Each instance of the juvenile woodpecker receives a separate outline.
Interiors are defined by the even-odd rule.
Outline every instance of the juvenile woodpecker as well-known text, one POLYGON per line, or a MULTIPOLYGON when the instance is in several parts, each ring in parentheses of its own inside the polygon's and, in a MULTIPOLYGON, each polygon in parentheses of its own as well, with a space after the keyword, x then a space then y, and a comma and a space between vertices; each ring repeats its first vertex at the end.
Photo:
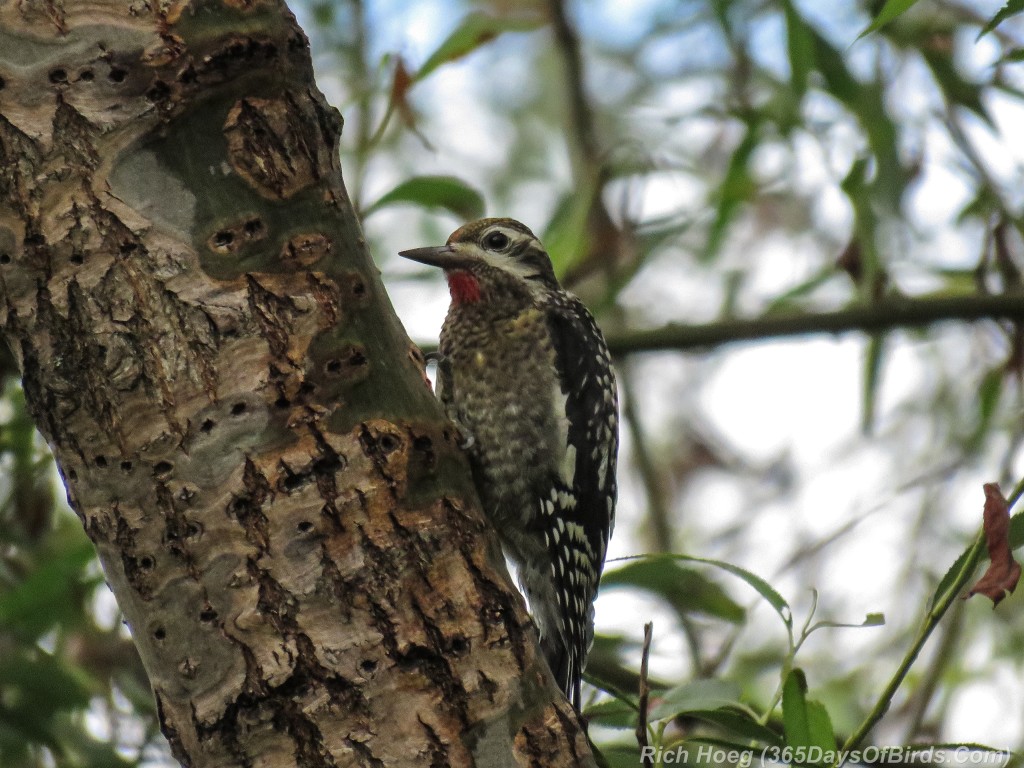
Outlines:
POLYGON ((444 269, 452 301, 440 335, 437 392, 448 414, 464 434, 476 485, 485 511, 496 528, 506 555, 514 564, 540 634, 541 648, 557 683, 578 710, 582 672, 593 638, 593 606, 614 521, 618 437, 616 384, 603 334, 579 299, 561 288, 542 244, 525 225, 507 218, 487 218, 468 224, 451 234, 446 245, 402 251, 401 256, 444 269))

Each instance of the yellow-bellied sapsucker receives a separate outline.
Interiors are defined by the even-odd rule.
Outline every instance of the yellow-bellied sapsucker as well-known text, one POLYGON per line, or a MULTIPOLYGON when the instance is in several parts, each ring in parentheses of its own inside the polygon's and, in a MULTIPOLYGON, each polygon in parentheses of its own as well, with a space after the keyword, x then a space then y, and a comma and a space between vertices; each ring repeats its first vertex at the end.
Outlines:
POLYGON ((578 299, 560 287, 544 247, 524 224, 505 218, 475 221, 455 231, 444 246, 402 251, 406 258, 445 269, 452 300, 440 337, 437 394, 465 437, 476 484, 485 512, 496 527, 506 556, 514 563, 540 633, 541 648, 560 688, 579 710, 581 675, 593 638, 593 605, 614 520, 618 437, 616 385, 605 341, 592 316, 578 299))

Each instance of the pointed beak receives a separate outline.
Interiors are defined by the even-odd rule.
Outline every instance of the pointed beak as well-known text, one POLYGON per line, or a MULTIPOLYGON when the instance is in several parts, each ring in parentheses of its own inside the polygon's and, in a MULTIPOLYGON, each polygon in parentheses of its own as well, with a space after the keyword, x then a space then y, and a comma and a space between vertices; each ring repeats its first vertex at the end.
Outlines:
POLYGON ((458 254, 456 250, 447 244, 443 246, 427 247, 406 250, 399 252, 400 256, 420 263, 445 269, 450 269, 465 265, 466 259, 458 254))

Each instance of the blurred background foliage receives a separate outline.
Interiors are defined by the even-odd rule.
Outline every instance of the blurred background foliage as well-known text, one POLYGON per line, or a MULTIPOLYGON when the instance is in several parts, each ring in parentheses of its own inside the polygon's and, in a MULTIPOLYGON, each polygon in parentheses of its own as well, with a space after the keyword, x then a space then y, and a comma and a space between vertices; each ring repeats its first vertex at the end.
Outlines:
MULTIPOLYGON (((311 39, 319 85, 346 118, 342 152, 346 182, 395 305, 414 340, 431 344, 448 301, 440 277, 391 256, 400 248, 439 243, 461 222, 483 215, 514 215, 541 235, 564 282, 588 302, 616 350, 624 414, 620 512, 610 557, 662 552, 662 557, 608 563, 591 666, 591 734, 612 764, 634 765, 643 623, 653 621, 647 737, 652 744, 841 745, 881 707, 889 710, 866 744, 982 742, 1000 750, 1024 748, 1024 618, 1014 597, 993 612, 984 598, 953 602, 914 665, 902 664, 943 575, 977 534, 986 480, 1013 487, 1024 474, 1024 334, 1008 320, 965 321, 979 297, 1018 293, 1024 261, 1024 46, 1023 3, 930 0, 863 3, 798 0, 336 0, 291 3, 311 39), (951 297, 941 324, 907 330, 894 306, 951 297), (870 332, 832 325, 829 313, 857 307, 874 317, 870 332), (800 337, 789 337, 764 321, 781 316, 805 317, 800 337), (658 349, 639 352, 642 331, 669 329, 658 349), (910 672, 892 696, 884 688, 898 669, 910 672)), ((2 354, 3 398, 0 404, 0 766, 168 765, 140 665, 44 446, 29 424, 11 356, 2 354)))

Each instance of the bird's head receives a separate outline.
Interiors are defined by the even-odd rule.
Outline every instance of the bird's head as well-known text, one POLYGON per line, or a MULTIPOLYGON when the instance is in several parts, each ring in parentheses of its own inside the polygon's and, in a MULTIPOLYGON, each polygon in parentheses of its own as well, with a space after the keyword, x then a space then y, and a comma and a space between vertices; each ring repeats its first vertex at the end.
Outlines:
POLYGON ((531 294, 541 291, 558 289, 558 284, 548 255, 540 242, 528 227, 517 221, 506 218, 485 218, 465 225, 453 232, 444 246, 428 247, 401 251, 399 255, 418 262, 444 269, 454 302, 460 304, 480 301, 500 292, 525 292, 531 294))

